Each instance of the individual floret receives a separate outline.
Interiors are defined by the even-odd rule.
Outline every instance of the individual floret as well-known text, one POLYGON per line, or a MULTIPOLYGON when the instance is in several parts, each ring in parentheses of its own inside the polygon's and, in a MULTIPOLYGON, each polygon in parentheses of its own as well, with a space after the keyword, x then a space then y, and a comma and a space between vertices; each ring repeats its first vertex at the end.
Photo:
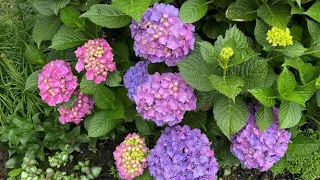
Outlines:
POLYGON ((148 152, 148 148, 146 146, 144 138, 141 138, 138 134, 134 133, 130 134, 128 134, 124 141, 118 146, 117 145, 116 149, 113 153, 116 164, 117 169, 121 178, 127 180, 131 180, 136 177, 141 176, 145 168, 147 168, 147 164, 146 157, 148 152))
POLYGON ((196 97, 193 88, 186 83, 181 77, 179 73, 165 73, 160 75, 159 73, 155 73, 155 74, 149 77, 148 81, 142 84, 138 87, 136 97, 135 95, 136 108, 138 112, 142 115, 144 119, 150 119, 155 122, 157 126, 161 126, 165 124, 172 126, 182 121, 185 112, 197 109, 196 108, 196 97))
POLYGON ((134 66, 129 69, 126 73, 123 78, 124 84, 128 91, 128 96, 133 102, 134 100, 134 96, 135 96, 137 91, 137 87, 141 84, 147 81, 149 76, 148 71, 148 66, 149 62, 145 61, 140 61, 134 66))
POLYGON ((75 92, 74 95, 77 96, 72 108, 70 109, 64 106, 60 106, 58 110, 60 115, 59 120, 62 124, 73 122, 73 123, 78 124, 81 122, 86 115, 91 114, 91 109, 92 109, 95 101, 85 94, 81 92, 75 92))
POLYGON ((186 125, 182 127, 179 125, 171 127, 167 127, 162 134, 157 142, 155 147, 150 151, 150 155, 147 157, 148 167, 151 175, 157 180, 164 180, 168 179, 181 180, 213 180, 216 178, 216 174, 218 170, 218 164, 214 156, 214 152, 211 148, 211 143, 208 139, 206 135, 201 133, 200 129, 195 129, 191 130, 189 126, 186 125))
POLYGON ((247 124, 242 130, 235 134, 232 138, 231 151, 241 162, 243 164, 250 169, 253 168, 259 169, 261 171, 266 171, 270 169, 273 165, 275 163, 281 159, 284 155, 287 150, 290 139, 291 133, 283 129, 279 129, 278 112, 278 108, 273 108, 274 116, 274 123, 262 133, 256 125, 256 118, 254 114, 254 108, 251 108, 251 110, 247 124))
POLYGON ((77 87, 78 85, 77 81, 77 77, 72 74, 70 63, 66 62, 62 60, 55 60, 47 64, 42 68, 42 72, 38 75, 38 87, 40 91, 40 95, 43 101, 47 103, 50 106, 54 106, 60 103, 64 102, 68 102, 73 93, 77 87))
POLYGON ((94 40, 90 40, 76 50, 75 53, 78 58, 78 61, 75 68, 79 72, 84 71, 82 70, 86 69, 86 76, 87 80, 94 80, 95 83, 98 84, 106 80, 107 77, 109 72, 112 72, 116 70, 116 65, 114 61, 113 63, 113 56, 112 49, 108 43, 105 39, 98 39, 94 40))
POLYGON ((182 23, 178 16, 179 10, 173 6, 168 4, 160 4, 156 3, 153 8, 149 8, 142 18, 139 24, 134 20, 130 26, 131 32, 134 39, 134 49, 137 56, 145 58, 153 63, 158 62, 165 62, 169 66, 174 66, 185 58, 189 51, 194 49, 194 41, 195 43, 194 33, 195 27, 191 24, 186 24, 182 23))
POLYGON ((290 32, 289 28, 287 28, 284 30, 280 28, 276 27, 273 27, 272 29, 267 32, 267 41, 273 45, 271 46, 284 46, 291 45, 293 44, 292 37, 290 34, 290 32))

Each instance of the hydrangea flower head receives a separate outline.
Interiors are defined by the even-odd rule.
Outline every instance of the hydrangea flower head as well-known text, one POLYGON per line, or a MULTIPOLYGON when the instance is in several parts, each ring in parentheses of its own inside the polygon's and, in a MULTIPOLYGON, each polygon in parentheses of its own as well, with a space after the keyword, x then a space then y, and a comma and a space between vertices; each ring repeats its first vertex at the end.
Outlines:
POLYGON ((211 148, 211 143, 208 139, 206 135, 201 133, 200 129, 195 129, 191 130, 189 126, 185 125, 183 126, 177 125, 175 126, 166 128, 160 137, 155 146, 150 152, 150 154, 147 158, 148 166, 150 173, 156 180, 172 179, 179 180, 214 180, 216 176, 218 169, 218 164, 214 156, 214 152, 211 148))
POLYGON ((95 101, 85 94, 81 92, 76 92, 73 94, 77 96, 72 108, 70 109, 66 107, 62 106, 60 106, 58 110, 60 115, 59 120, 61 123, 62 124, 72 122, 76 124, 79 124, 83 119, 86 115, 91 114, 91 109, 92 109, 95 101))
POLYGON ((165 62, 169 66, 174 66, 185 58, 191 48, 193 51, 195 39, 194 34, 195 27, 191 24, 186 24, 182 23, 178 16, 179 10, 173 6, 168 4, 160 4, 156 3, 153 8, 149 8, 142 18, 139 24, 134 21, 130 26, 131 32, 134 39, 134 49, 137 56, 145 58, 153 63, 158 62, 165 62))
POLYGON ((136 177, 142 175, 143 172, 146 167, 147 169, 147 164, 146 157, 148 153, 148 149, 146 146, 144 138, 141 138, 138 134, 134 133, 130 134, 128 134, 124 141, 118 146, 117 145, 116 149, 113 153, 116 164, 117 169, 121 178, 127 180, 131 180, 136 177))
POLYGON ((250 169, 253 168, 259 169, 261 171, 266 171, 270 169, 273 165, 275 163, 281 159, 284 155, 287 150, 291 135, 290 132, 283 129, 279 129, 278 110, 277 108, 273 108, 274 116, 274 123, 262 133, 256 125, 256 118, 254 114, 255 109, 251 108, 251 111, 246 126, 232 137, 231 151, 244 165, 250 169))
POLYGON ((181 77, 179 73, 165 73, 160 75, 158 72, 153 75, 149 76, 148 81, 142 84, 138 87, 136 96, 135 97, 136 108, 138 112, 142 115, 144 119, 150 119, 155 122, 157 126, 161 126, 165 124, 172 126, 182 121, 185 111, 196 110, 196 97, 193 88, 186 83, 181 77))
POLYGON ((220 53, 220 57, 224 60, 229 60, 234 54, 234 53, 233 49, 229 47, 226 47, 222 49, 220 53))
POLYGON ((82 70, 86 69, 86 76, 87 80, 94 80, 95 83, 98 84, 106 80, 107 77, 109 72, 112 72, 116 70, 116 65, 114 61, 113 63, 113 56, 112 49, 108 43, 105 39, 98 39, 94 40, 90 40, 76 50, 75 53, 78 59, 78 61, 75 68, 79 72, 84 71, 82 70))
POLYGON ((271 46, 284 46, 291 45, 293 44, 292 35, 291 37, 289 28, 287 28, 284 30, 280 28, 276 27, 273 27, 272 29, 267 32, 267 41, 273 45, 271 46))
POLYGON ((145 61, 141 61, 137 63, 136 64, 136 65, 128 69, 128 70, 124 76, 123 78, 124 84, 128 91, 128 96, 133 102, 134 100, 134 96, 135 96, 137 91, 137 87, 141 84, 147 81, 148 79, 149 74, 148 73, 148 66, 149 62, 145 61))
POLYGON ((42 72, 38 75, 38 87, 40 91, 40 95, 43 101, 47 103, 50 106, 54 106, 60 103, 64 102, 68 102, 73 93, 77 87, 78 85, 77 81, 77 77, 72 74, 70 63, 66 62, 62 60, 55 60, 47 64, 42 68, 42 72))

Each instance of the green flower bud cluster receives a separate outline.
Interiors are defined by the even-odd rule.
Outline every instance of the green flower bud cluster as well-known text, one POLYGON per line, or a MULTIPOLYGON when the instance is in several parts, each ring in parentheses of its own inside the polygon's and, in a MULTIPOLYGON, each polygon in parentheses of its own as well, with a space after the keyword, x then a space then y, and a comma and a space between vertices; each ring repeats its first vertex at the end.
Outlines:
POLYGON ((293 38, 290 34, 290 32, 289 28, 287 28, 284 30, 280 28, 276 27, 273 27, 272 29, 267 32, 267 41, 273 45, 271 46, 283 46, 292 45, 293 43, 292 37, 293 38))
POLYGON ((220 53, 220 57, 224 60, 226 61, 230 59, 234 54, 234 53, 233 49, 229 47, 226 47, 222 49, 220 53))
POLYGON ((71 155, 69 156, 67 152, 55 152, 57 153, 53 156, 48 158, 48 162, 49 161, 51 167, 55 167, 60 168, 62 166, 66 166, 68 162, 71 163, 73 159, 73 156, 71 155))

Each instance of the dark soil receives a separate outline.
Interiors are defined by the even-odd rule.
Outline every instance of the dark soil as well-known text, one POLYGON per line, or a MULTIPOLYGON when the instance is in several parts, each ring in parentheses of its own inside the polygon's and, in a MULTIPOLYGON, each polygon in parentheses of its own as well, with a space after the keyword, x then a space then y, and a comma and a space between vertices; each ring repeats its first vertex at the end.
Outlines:
POLYGON ((0 179, 6 179, 7 177, 7 172, 5 168, 5 164, 8 159, 8 152, 6 148, 0 147, 0 179))

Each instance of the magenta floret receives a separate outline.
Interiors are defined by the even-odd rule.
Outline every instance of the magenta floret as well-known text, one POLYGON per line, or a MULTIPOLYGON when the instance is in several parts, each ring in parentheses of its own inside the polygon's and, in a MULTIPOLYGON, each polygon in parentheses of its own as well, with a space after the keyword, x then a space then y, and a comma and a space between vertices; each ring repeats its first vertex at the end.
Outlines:
POLYGON ((182 121, 185 112, 197 109, 196 108, 196 97, 193 88, 186 83, 181 77, 179 73, 166 73, 162 74, 156 73, 153 75, 149 76, 148 81, 142 84, 138 87, 136 97, 135 95, 136 108, 138 112, 142 115, 144 119, 150 119, 155 122, 157 126, 161 126, 165 124, 172 126, 182 121))
POLYGON ((250 169, 253 168, 259 169, 261 171, 266 171, 270 169, 273 165, 273 164, 277 162, 283 157, 287 150, 291 135, 290 133, 284 129, 279 129, 278 110, 277 108, 273 108, 274 116, 274 123, 262 133, 256 125, 256 118, 254 114, 255 109, 259 109, 256 106, 254 110, 252 107, 247 124, 242 130, 235 134, 232 138, 231 151, 241 162, 243 164, 250 169))
POLYGON ((128 71, 125 74, 123 78, 124 84, 128 91, 128 97, 133 101, 134 101, 134 97, 136 94, 138 86, 143 83, 147 81, 149 76, 148 71, 148 66, 149 62, 145 61, 141 61, 137 63, 136 64, 136 65, 132 67, 130 67, 128 71))
POLYGON ((60 115, 59 120, 62 124, 73 122, 73 123, 78 124, 81 122, 86 115, 91 114, 91 109, 92 109, 95 101, 85 94, 81 92, 75 92, 74 95, 77 96, 72 108, 70 109, 66 107, 62 106, 60 106, 58 110, 60 115))
POLYGON ((194 33, 195 27, 191 24, 186 24, 182 23, 178 16, 179 10, 173 6, 168 4, 160 4, 156 3, 153 8, 149 8, 142 18, 139 24, 134 20, 130 26, 131 32, 134 39, 134 49, 137 56, 145 58, 153 63, 158 62, 165 62, 169 66, 174 66, 185 58, 189 51, 194 49, 194 41, 195 43, 194 33))
POLYGON ((76 50, 75 53, 78 59, 78 61, 75 68, 79 72, 84 71, 82 70, 86 69, 86 76, 87 80, 94 80, 95 83, 98 84, 106 80, 107 77, 109 72, 112 72, 116 70, 116 65, 114 61, 113 63, 113 56, 112 49, 108 43, 105 39, 98 39, 94 40, 90 40, 76 50))
POLYGON ((148 167, 151 175, 157 180, 173 179, 176 180, 213 180, 216 178, 216 174, 218 170, 218 164, 214 155, 214 151, 211 148, 211 143, 208 139, 206 135, 201 133, 200 129, 195 129, 191 130, 189 126, 185 125, 183 126, 177 125, 172 127, 167 127, 162 134, 157 142, 155 147, 150 151, 150 155, 147 157, 148 167))
POLYGON ((64 102, 68 102, 73 93, 77 87, 78 85, 77 81, 77 77, 72 74, 70 63, 66 62, 62 60, 55 60, 47 64, 42 68, 42 72, 38 75, 38 87, 40 91, 40 95, 43 101, 47 103, 50 106, 54 106, 60 103, 64 102))

